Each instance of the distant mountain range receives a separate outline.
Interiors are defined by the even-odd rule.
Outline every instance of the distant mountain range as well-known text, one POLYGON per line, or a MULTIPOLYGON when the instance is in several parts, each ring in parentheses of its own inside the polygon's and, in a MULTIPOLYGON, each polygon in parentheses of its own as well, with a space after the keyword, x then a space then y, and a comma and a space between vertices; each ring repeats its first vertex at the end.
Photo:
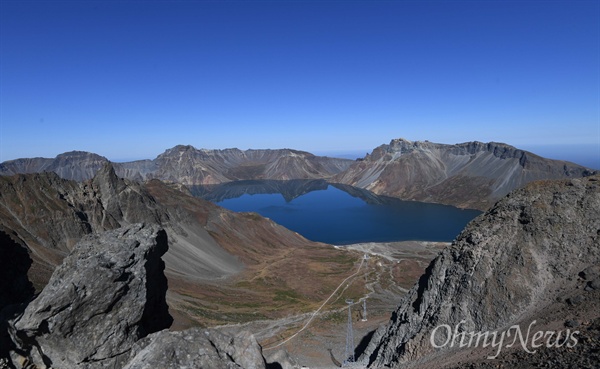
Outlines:
MULTIPOLYGON (((289 149, 265 150, 241 150, 237 149, 209 150, 180 145, 167 150, 153 160, 144 160, 112 164, 119 177, 139 181, 154 179, 191 186, 217 184, 246 180, 325 179, 329 182, 343 184, 369 190, 377 194, 395 197, 402 199, 447 204, 460 207, 484 210, 512 190, 535 180, 581 177, 593 174, 593 170, 570 162, 547 159, 503 143, 491 143, 471 142, 452 145, 399 139, 394 139, 389 144, 378 147, 361 159, 354 160, 317 156, 307 152, 289 149)), ((54 172, 63 178, 81 181, 92 178, 103 165, 109 162, 107 158, 91 153, 75 151, 61 154, 54 158, 30 158, 7 161, 0 164, 0 175, 10 175, 20 173, 54 172)))
MULTIPOLYGON (((8 357, 20 362, 43 361, 50 351, 40 349, 50 334, 63 333, 76 343, 70 319, 89 316, 102 323, 105 314, 130 317, 112 303, 101 311, 87 310, 85 316, 67 308, 91 293, 81 286, 97 286, 93 278, 85 285, 74 285, 69 278, 55 278, 41 302, 28 306, 42 319, 38 325, 13 322, 38 291, 50 281, 52 272, 84 237, 119 228, 123 229, 100 237, 99 249, 118 233, 147 229, 164 229, 163 250, 169 289, 166 297, 176 330, 195 324, 211 326, 255 320, 271 320, 310 310, 328 300, 341 282, 345 285, 363 255, 312 242, 254 213, 234 213, 191 195, 183 185, 215 181, 231 182, 250 177, 276 177, 287 180, 297 176, 319 176, 340 186, 354 185, 358 196, 362 188, 402 198, 490 209, 470 223, 452 244, 440 253, 401 301, 388 322, 364 339, 356 361, 367 367, 464 368, 467 360, 470 368, 489 368, 492 363, 485 358, 497 351, 500 363, 508 367, 597 367, 600 324, 597 305, 600 295, 600 176, 577 164, 547 159, 505 144, 476 142, 448 145, 398 139, 379 147, 363 159, 352 161, 324 158, 293 150, 198 150, 189 146, 176 146, 155 159, 114 165, 99 155, 80 152, 65 153, 54 159, 20 159, 0 164, 0 192, 0 356, 0 368, 8 357), (542 332, 578 331, 579 345, 562 347, 541 347, 536 357, 518 348, 500 353, 492 347, 433 346, 431 338, 448 343, 452 330, 440 331, 438 327, 464 328, 465 334, 492 331, 505 332, 516 325, 526 331, 532 324, 542 332), (66 317, 60 330, 52 323, 59 314, 66 317), (489 208, 490 202, 517 187, 523 187, 508 194, 489 208), (560 177, 568 180, 526 182, 560 177)), ((138 276, 111 273, 116 266, 133 264, 132 258, 114 259, 108 257, 99 265, 111 279, 102 282, 104 292, 126 280, 135 281, 138 276)), ((66 260, 72 272, 88 270, 84 261, 98 253, 79 253, 81 257, 66 260)), ((322 180, 306 184, 299 181, 289 197, 323 185, 322 180)), ((129 330, 118 321, 98 338, 129 330)), ((362 295, 367 289, 361 276, 353 282, 362 295)), ((61 346, 57 357, 66 358, 69 351, 61 346)), ((189 339, 190 345, 198 353, 197 338, 189 339)), ((173 360, 156 347, 157 355, 173 360)), ((134 237, 127 245, 137 248, 134 237)), ((92 368, 91 360, 80 366, 92 368)), ((230 187, 221 194, 238 191, 230 187)))
MULTIPOLYGON (((197 149, 191 146, 178 145, 166 151, 153 160, 143 160, 120 163, 112 163, 117 175, 126 179, 142 181, 152 179, 158 179, 168 182, 175 182, 188 185, 216 184, 240 180, 265 179, 279 180, 300 179, 318 179, 330 177, 346 169, 352 164, 353 160, 318 156, 302 151, 287 149, 245 150, 233 149, 215 150, 197 149)), ((91 179, 102 166, 110 161, 106 158, 93 153, 78 151, 59 154, 56 158, 29 158, 6 161, 0 164, 0 175, 10 175, 20 173, 36 173, 48 171, 55 172, 62 178, 80 181, 91 179)))

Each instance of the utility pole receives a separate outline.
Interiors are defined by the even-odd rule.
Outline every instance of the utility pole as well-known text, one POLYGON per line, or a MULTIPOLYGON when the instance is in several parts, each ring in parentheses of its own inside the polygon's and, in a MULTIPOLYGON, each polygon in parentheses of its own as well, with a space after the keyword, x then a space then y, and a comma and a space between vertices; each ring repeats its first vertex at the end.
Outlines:
POLYGON ((348 305, 348 322, 347 326, 346 345, 345 358, 343 366, 347 366, 349 363, 353 363, 355 361, 354 354, 354 340, 353 335, 352 318, 351 307, 354 303, 354 300, 350 299, 347 299, 346 302, 348 305))

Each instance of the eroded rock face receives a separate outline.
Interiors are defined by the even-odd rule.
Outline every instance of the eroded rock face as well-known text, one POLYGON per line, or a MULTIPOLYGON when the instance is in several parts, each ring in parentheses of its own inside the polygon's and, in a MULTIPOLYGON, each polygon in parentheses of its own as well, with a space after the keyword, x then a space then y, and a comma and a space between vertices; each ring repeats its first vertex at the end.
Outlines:
MULTIPOLYGON (((164 272, 165 265, 161 258, 168 249, 166 232, 157 225, 137 224, 84 237, 56 270, 44 290, 27 306, 22 314, 8 323, 12 349, 10 353, 12 364, 17 368, 73 368, 77 369, 120 368, 138 369, 145 368, 228 368, 265 369, 265 362, 260 347, 252 335, 244 332, 232 335, 213 329, 207 330, 196 328, 175 332, 166 330, 172 322, 165 299, 167 281, 164 272)), ((7 362, 0 362, 0 368, 7 366, 7 362)))
POLYGON ((473 142, 451 145, 400 139, 394 139, 389 144, 379 146, 363 159, 356 162, 346 170, 334 176, 330 181, 367 189, 377 194, 412 200, 447 204, 460 207, 487 210, 498 200, 513 190, 522 187, 533 180, 572 178, 583 177, 594 173, 590 169, 568 162, 548 159, 506 144, 491 142, 487 143, 473 142))
MULTIPOLYGON (((243 150, 235 149, 215 150, 197 149, 191 146, 177 145, 152 160, 143 160, 121 163, 113 163, 119 176, 130 180, 141 181, 155 178, 170 182, 177 182, 186 185, 215 184, 244 179, 271 179, 278 180, 327 178, 346 169, 352 164, 353 160, 318 156, 302 151, 286 149, 272 150, 243 150)), ((58 155, 56 158, 26 158, 7 161, 0 163, 0 175, 11 175, 19 173, 40 173, 46 171, 56 172, 61 178, 81 181, 93 178, 99 170, 109 162, 106 158, 93 153, 74 151, 58 155)))
POLYGON ((123 369, 150 369, 159 368, 168 369, 191 368, 231 369, 235 368, 254 369, 265 369, 265 361, 262 355, 260 347, 253 336, 246 332, 242 332, 235 336, 212 329, 208 330, 193 328, 183 331, 175 332, 163 331, 153 334, 140 341, 133 350, 134 354, 131 360, 123 369))
MULTIPOLYGON (((436 357, 443 362, 448 346, 436 350, 430 342, 432 331, 441 324, 455 327, 460 324, 462 330, 469 332, 500 331, 518 322, 540 318, 540 313, 564 296, 567 284, 578 277, 593 279, 600 259, 600 176, 565 181, 542 181, 533 183, 508 195, 487 212, 470 223, 451 246, 445 249, 430 265, 419 281, 401 302, 388 324, 375 333, 361 361, 371 367, 390 367, 418 365, 436 357)), ((446 341, 445 330, 440 330, 436 336, 438 343, 446 341)))
POLYGON ((163 273, 164 265, 161 257, 168 249, 166 232, 155 225, 134 224, 130 226, 84 237, 53 274, 48 284, 36 299, 29 304, 22 315, 10 322, 9 332, 20 354, 39 367, 82 368, 118 367, 127 357, 134 343, 149 334, 169 327, 172 321, 165 299, 167 280, 163 273))
POLYGON ((9 175, 20 173, 28 173, 55 172, 61 177, 80 181, 92 178, 97 171, 110 161, 106 158, 96 154, 80 151, 71 151, 59 155, 55 158, 29 158, 12 160, 0 163, 0 174, 9 175))

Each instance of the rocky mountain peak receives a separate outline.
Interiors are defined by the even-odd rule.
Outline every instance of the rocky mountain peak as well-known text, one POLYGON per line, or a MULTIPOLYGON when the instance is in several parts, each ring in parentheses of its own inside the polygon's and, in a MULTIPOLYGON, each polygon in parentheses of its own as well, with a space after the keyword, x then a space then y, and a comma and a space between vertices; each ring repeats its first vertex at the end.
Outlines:
POLYGON ((87 180, 93 177, 95 174, 104 164, 109 163, 108 159, 102 156, 92 153, 81 151, 74 151, 60 154, 52 160, 49 166, 44 170, 49 171, 53 171, 63 178, 72 178, 79 181, 87 180))
MULTIPOLYGON (((408 140, 404 138, 397 138, 391 140, 389 146, 396 146, 405 145, 409 145, 413 144, 413 141, 408 140)), ((420 141, 416 141, 414 142, 418 142, 420 141)))
POLYGON ((104 162, 108 162, 107 158, 94 153, 83 151, 74 150, 74 151, 65 152, 58 155, 56 157, 57 160, 70 160, 74 161, 83 160, 95 160, 104 162))
POLYGON ((379 194, 411 200, 440 203, 484 210, 512 190, 521 187, 534 180, 590 176, 594 172, 577 164, 556 160, 546 159, 534 154, 503 143, 494 142, 484 143, 475 141, 451 145, 422 141, 410 141, 403 139, 393 139, 389 145, 385 144, 376 148, 363 159, 355 162, 346 170, 334 176, 333 182, 364 188, 379 194))
POLYGON ((179 157, 187 153, 193 153, 200 152, 202 151, 197 149, 191 145, 177 145, 167 150, 166 150, 156 158, 158 159, 172 157, 174 156, 179 157))
POLYGON ((92 180, 92 183, 103 191, 106 192, 112 192, 117 191, 124 186, 124 185, 116 173, 112 163, 106 162, 96 173, 96 174, 92 180))
POLYGON ((191 145, 176 145, 176 146, 166 151, 181 152, 194 151, 198 151, 198 149, 191 145))
MULTIPOLYGON (((190 145, 178 145, 164 151, 153 160, 139 160, 130 162, 112 163, 118 175, 129 180, 140 181, 155 179, 187 185, 218 184, 236 180, 267 179, 285 180, 290 179, 319 179, 328 178, 348 168, 353 160, 315 156, 306 152, 288 149, 273 149, 242 150, 234 148, 220 150, 198 149, 190 145)), ((48 158, 18 159, 0 163, 0 175, 11 175, 21 173, 36 173, 46 171, 56 172, 61 178, 85 181, 93 178, 109 160, 99 155, 80 151, 73 151, 59 155, 53 159, 48 158)))
POLYGON ((391 140, 389 146, 388 144, 386 148, 388 152, 404 151, 411 150, 420 146, 421 146, 421 142, 419 141, 411 141, 401 138, 397 139, 395 139, 391 140))

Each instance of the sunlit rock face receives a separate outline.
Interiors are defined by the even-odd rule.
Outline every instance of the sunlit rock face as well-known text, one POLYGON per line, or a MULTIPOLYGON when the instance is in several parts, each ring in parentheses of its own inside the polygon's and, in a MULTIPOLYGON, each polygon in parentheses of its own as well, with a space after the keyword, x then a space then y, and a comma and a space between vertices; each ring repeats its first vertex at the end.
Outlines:
POLYGON ((332 181, 367 189, 379 194, 412 200, 447 204, 465 208, 487 209, 507 193, 534 180, 547 179, 575 178, 589 175, 594 172, 587 168, 568 162, 546 159, 529 152, 501 143, 489 143, 473 142, 451 145, 400 139, 394 139, 389 144, 379 146, 363 159, 355 162, 351 167, 333 177, 332 181))
MULTIPOLYGON (((317 179, 328 178, 346 169, 352 164, 353 160, 318 156, 302 151, 287 149, 242 150, 236 149, 213 150, 197 149, 188 145, 179 145, 165 151, 153 160, 142 160, 119 163, 112 163, 117 174, 123 178, 139 181, 155 179, 187 185, 217 184, 238 180, 263 179, 283 180, 298 179, 317 179)), ((7 161, 0 164, 0 175, 8 175, 28 173, 55 172, 62 178, 80 181, 91 179, 109 160, 104 157, 89 152, 73 151, 58 155, 56 158, 26 158, 7 161)))
POLYGON ((39 367, 50 364, 55 367, 74 368, 97 368, 117 365, 125 360, 133 344, 150 333, 169 327, 172 321, 165 298, 167 282, 161 257, 168 249, 166 232, 155 225, 135 224, 127 227, 88 236, 80 241, 53 274, 47 286, 27 307, 22 315, 10 322, 9 332, 20 353, 25 353, 29 360, 39 367))
MULTIPOLYGON (((460 331, 472 332, 501 331, 519 323, 525 331, 533 320, 564 329, 563 322, 573 316, 568 307, 575 307, 577 316, 598 317, 597 308, 598 291, 593 287, 598 274, 594 274, 600 262, 600 175, 580 179, 533 182, 522 189, 511 192, 485 213, 472 221, 450 246, 434 259, 418 282, 401 302, 387 325, 377 330, 360 360, 371 367, 425 367, 436 362, 446 363, 458 346, 440 345, 448 339, 446 330, 437 330, 435 345, 431 341, 434 330, 441 325, 460 327, 460 331)), ((554 351, 559 356, 565 352, 554 351)))

